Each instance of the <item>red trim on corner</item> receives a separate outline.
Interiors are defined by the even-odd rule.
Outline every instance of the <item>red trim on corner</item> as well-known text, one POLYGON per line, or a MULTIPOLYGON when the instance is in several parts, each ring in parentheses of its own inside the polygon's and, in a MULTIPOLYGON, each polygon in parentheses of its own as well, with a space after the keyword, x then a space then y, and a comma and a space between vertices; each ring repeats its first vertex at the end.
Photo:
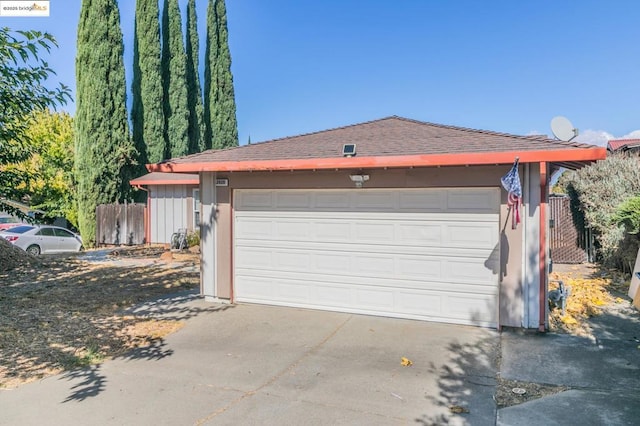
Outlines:
POLYGON ((512 164, 515 157, 519 157, 521 163, 554 162, 579 162, 600 160, 606 158, 606 148, 596 148, 523 151, 442 154, 401 155, 397 156, 315 158, 305 159, 261 160, 233 161, 214 161, 177 163, 167 162, 147 165, 147 169, 152 172, 179 172, 228 171, 314 170, 341 169, 373 168, 388 167, 397 168, 412 167, 479 165, 506 164, 512 164))

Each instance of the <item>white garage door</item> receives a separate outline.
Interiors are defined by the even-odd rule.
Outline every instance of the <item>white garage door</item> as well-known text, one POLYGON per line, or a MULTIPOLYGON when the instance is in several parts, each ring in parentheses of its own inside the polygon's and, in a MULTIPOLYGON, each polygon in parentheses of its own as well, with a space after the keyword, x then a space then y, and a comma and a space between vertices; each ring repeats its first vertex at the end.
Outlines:
POLYGON ((423 189, 279 190, 235 190, 234 266, 234 288, 236 301, 302 307, 495 327, 497 322, 499 250, 499 188, 468 188, 462 189, 423 189))

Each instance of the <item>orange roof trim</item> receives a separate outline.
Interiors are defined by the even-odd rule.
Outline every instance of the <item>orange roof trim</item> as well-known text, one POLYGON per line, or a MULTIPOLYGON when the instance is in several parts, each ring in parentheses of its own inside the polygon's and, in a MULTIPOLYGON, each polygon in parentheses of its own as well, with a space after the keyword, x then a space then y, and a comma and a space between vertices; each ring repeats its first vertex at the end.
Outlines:
POLYGON ((146 185, 199 185, 199 175, 195 174, 169 173, 151 173, 131 180, 130 184, 135 186, 146 185))
POLYGON ((424 167, 508 164, 514 163, 515 157, 519 158, 520 163, 536 163, 540 162, 561 163, 577 163, 590 162, 605 159, 607 152, 606 148, 595 147, 587 149, 546 150, 538 151, 515 151, 437 154, 386 156, 364 157, 352 157, 267 160, 226 161, 175 163, 169 161, 162 163, 146 165, 149 172, 175 172, 180 173, 217 172, 264 171, 291 170, 317 170, 340 169, 424 167))

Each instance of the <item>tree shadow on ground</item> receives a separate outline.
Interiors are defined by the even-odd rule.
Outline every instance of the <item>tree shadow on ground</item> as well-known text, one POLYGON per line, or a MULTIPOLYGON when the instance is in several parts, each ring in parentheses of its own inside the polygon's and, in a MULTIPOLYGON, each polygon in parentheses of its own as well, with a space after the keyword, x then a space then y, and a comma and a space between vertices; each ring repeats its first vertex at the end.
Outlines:
POLYGON ((414 420, 420 425, 429 426, 454 424, 459 425, 487 425, 495 423, 496 406, 493 397, 496 385, 496 375, 499 352, 499 336, 493 332, 487 331, 487 335, 473 342, 463 344, 455 342, 447 345, 448 360, 441 366, 431 363, 430 372, 437 375, 437 380, 439 391, 437 395, 427 395, 426 398, 434 405, 441 408, 438 414, 426 414, 414 420))
POLYGON ((178 323, 206 312, 227 309, 225 306, 184 303, 198 296, 193 295, 169 296, 179 292, 195 292, 199 284, 199 271, 185 272, 182 263, 124 267, 112 264, 96 265, 69 257, 44 257, 36 264, 25 264, 9 271, 0 271, 0 343, 0 386, 9 388, 65 371, 67 377, 84 375, 82 391, 77 392, 77 397, 84 398, 92 394, 89 389, 100 390, 106 385, 99 368, 80 369, 97 363, 102 359, 122 356, 137 347, 150 346, 148 350, 135 352, 138 357, 156 357, 163 353, 161 342, 154 342, 152 333, 144 335, 155 322, 172 325, 179 328, 178 323), (129 311, 148 300, 154 308, 139 313, 129 311), (126 334, 131 330, 144 334, 126 334))
MULTIPOLYGON (((80 380, 81 381, 71 387, 72 393, 62 402, 78 401, 82 401, 88 398, 97 396, 106 389, 107 378, 101 371, 101 364, 97 364, 86 368, 70 370, 62 375, 61 380, 74 381, 80 380)), ((144 345, 135 348, 119 356, 114 357, 113 360, 135 361, 139 360, 150 361, 159 361, 174 354, 174 350, 168 347, 164 338, 152 338, 147 340, 144 345)), ((179 313, 180 320, 185 320, 193 318, 202 313, 221 312, 234 307, 234 305, 215 305, 208 308, 204 308, 185 306, 176 306, 178 302, 174 302, 173 306, 160 307, 157 311, 160 315, 163 315, 179 313)))

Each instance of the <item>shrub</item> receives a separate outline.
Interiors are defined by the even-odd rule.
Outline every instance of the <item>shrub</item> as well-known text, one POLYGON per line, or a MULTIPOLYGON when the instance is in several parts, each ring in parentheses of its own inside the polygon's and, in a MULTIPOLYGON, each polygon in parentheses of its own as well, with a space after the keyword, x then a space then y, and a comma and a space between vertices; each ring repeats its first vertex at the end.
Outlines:
POLYGON ((614 216, 614 220, 620 225, 624 226, 627 232, 631 234, 638 234, 640 231, 640 196, 635 196, 635 197, 628 199, 619 206, 614 216))
POLYGON ((199 246, 200 244, 200 232, 198 231, 192 231, 187 234, 186 239, 189 248, 190 247, 199 246))
POLYGON ((591 227, 594 233, 599 260, 604 264, 624 270, 630 262, 630 255, 634 260, 638 246, 638 239, 625 232, 625 227, 618 218, 618 208, 626 201, 640 194, 640 164, 637 157, 614 154, 603 160, 573 172, 562 178, 562 183, 571 199, 575 218, 584 218, 585 226, 591 227))

